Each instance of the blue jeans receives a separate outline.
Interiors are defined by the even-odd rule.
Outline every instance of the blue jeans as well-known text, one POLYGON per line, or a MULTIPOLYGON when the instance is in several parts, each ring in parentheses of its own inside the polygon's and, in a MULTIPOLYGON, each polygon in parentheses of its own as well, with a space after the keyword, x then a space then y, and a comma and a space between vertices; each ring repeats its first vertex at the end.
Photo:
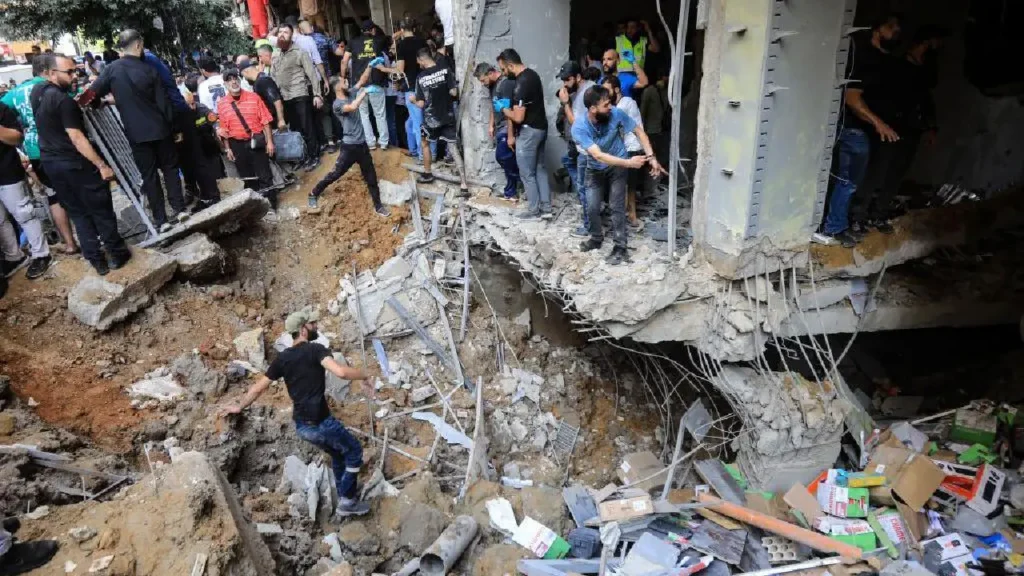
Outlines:
POLYGON ((515 151, 507 145, 507 126, 498 130, 495 136, 496 140, 496 145, 495 158, 497 162, 502 168, 505 174, 506 182, 504 193, 504 198, 514 198, 517 194, 517 187, 520 177, 515 151))
POLYGON ((838 172, 829 203, 829 208, 824 227, 824 233, 831 236, 846 231, 849 226, 849 209, 852 198, 864 177, 870 154, 869 138, 863 130, 856 128, 844 128, 841 133, 838 142, 839 153, 838 172))
POLYGON ((521 177, 523 181, 528 203, 527 211, 531 213, 546 213, 552 211, 550 187, 544 161, 544 150, 547 132, 525 125, 520 130, 516 143, 516 156, 521 177))
POLYGON ((332 468, 335 476, 336 486, 339 497, 350 499, 356 498, 356 486, 357 476, 363 463, 362 456, 362 448, 358 440, 339 421, 332 417, 328 417, 318 424, 296 421, 297 434, 304 440, 316 446, 330 455, 332 460, 332 468))
MULTIPOLYGON (((409 92, 402 95, 410 117, 406 120, 405 127, 406 132, 408 149, 415 156, 422 159, 422 152, 420 149, 420 131, 423 120, 423 110, 408 100, 409 92)), ((436 158, 436 143, 430 143, 430 148, 433 158, 436 158)))

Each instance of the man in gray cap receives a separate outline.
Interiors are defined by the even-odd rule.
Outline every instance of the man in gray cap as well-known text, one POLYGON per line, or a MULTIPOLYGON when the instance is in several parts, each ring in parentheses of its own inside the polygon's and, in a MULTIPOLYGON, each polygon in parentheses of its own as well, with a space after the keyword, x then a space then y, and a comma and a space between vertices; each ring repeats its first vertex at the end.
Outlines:
POLYGON ((357 499, 356 480, 362 464, 362 448, 359 442, 330 412, 325 395, 326 378, 325 369, 342 379, 351 380, 354 392, 358 392, 360 387, 355 381, 368 379, 364 371, 339 364, 326 347, 313 341, 318 338, 317 325, 319 314, 307 308, 291 314, 286 320, 285 328, 293 340, 292 346, 280 353, 267 370, 249 389, 241 401, 227 405, 220 410, 221 414, 237 414, 250 405, 276 380, 284 379, 288 393, 293 403, 293 414, 298 436, 331 455, 339 501, 335 514, 338 518, 369 513, 369 505, 357 499))

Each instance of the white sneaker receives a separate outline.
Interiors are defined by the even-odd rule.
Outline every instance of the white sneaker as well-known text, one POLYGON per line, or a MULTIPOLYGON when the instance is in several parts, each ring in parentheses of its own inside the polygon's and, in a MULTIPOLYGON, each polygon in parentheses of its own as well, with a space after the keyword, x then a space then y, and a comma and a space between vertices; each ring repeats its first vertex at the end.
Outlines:
POLYGON ((812 236, 811 240, 813 244, 814 243, 828 246, 832 246, 837 244, 837 240, 833 237, 819 232, 815 232, 812 236))

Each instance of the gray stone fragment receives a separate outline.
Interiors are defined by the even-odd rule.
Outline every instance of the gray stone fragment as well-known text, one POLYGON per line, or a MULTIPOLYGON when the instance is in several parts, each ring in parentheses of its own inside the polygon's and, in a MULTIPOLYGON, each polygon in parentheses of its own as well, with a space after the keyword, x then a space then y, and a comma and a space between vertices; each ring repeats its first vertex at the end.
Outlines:
POLYGON ((196 233, 189 236, 173 244, 165 250, 166 254, 178 262, 178 272, 181 277, 188 281, 199 283, 212 281, 224 275, 228 267, 227 253, 216 243, 211 241, 206 235, 196 233))
POLYGON ((273 523, 256 523, 256 529, 259 534, 264 535, 275 535, 283 533, 283 529, 279 524, 273 523))
POLYGON ((381 202, 387 205, 398 206, 408 203, 412 197, 412 190, 407 183, 396 184, 382 179, 379 183, 381 202))
POLYGON ((376 279, 381 282, 391 279, 403 279, 408 277, 413 271, 412 267, 404 258, 396 256, 386 261, 380 266, 376 272, 376 279))
POLYGON ((133 250, 131 259, 126 267, 104 277, 89 275, 82 279, 68 294, 68 310, 81 322, 98 330, 105 331, 118 322, 125 320, 128 316, 151 303, 152 297, 173 275, 177 266, 176 261, 165 255, 149 250, 133 250))
POLYGON ((264 344, 263 339, 263 328, 258 328, 243 333, 236 337, 233 342, 238 353, 242 359, 248 362, 258 370, 266 370, 266 361, 264 344))
POLYGON ((850 296, 850 280, 828 280, 817 282, 813 288, 808 284, 800 287, 800 293, 796 300, 796 304, 801 310, 808 311, 831 306, 840 302, 850 296))
POLYGON ((264 197, 252 190, 246 189, 225 198, 212 206, 194 214, 182 223, 175 225, 171 230, 143 243, 143 245, 164 244, 175 242, 192 234, 199 232, 215 237, 232 234, 260 219, 270 210, 270 202, 264 197))

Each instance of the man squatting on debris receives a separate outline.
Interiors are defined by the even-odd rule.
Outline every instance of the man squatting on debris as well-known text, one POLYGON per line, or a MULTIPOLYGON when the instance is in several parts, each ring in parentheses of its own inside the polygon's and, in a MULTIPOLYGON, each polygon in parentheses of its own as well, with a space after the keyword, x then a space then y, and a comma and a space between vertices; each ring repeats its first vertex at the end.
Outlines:
POLYGON ((355 392, 361 387, 355 381, 368 379, 362 370, 340 365, 327 348, 313 341, 318 337, 317 329, 318 313, 305 308, 288 316, 285 323, 286 331, 293 337, 293 345, 279 354, 263 376, 252 385, 240 401, 223 407, 220 415, 237 414, 250 405, 275 381, 283 378, 293 405, 293 412, 297 433, 303 439, 331 455, 339 502, 334 514, 339 517, 367 514, 370 505, 357 499, 357 476, 363 463, 361 444, 343 425, 331 415, 325 395, 326 380, 325 369, 342 379, 351 380, 355 392))
MULTIPOLYGON (((364 89, 353 99, 347 85, 347 80, 343 78, 334 78, 331 83, 336 98, 332 106, 332 111, 342 128, 343 135, 340 139, 341 146, 335 167, 320 181, 313 188, 308 198, 308 206, 314 209, 318 207, 318 199, 327 187, 341 178, 354 164, 358 164, 371 196, 376 214, 385 217, 390 216, 390 211, 381 202, 377 176, 360 115, 360 106, 370 92, 364 89)), ((356 85, 364 85, 368 79, 373 66, 367 66, 356 85)))

